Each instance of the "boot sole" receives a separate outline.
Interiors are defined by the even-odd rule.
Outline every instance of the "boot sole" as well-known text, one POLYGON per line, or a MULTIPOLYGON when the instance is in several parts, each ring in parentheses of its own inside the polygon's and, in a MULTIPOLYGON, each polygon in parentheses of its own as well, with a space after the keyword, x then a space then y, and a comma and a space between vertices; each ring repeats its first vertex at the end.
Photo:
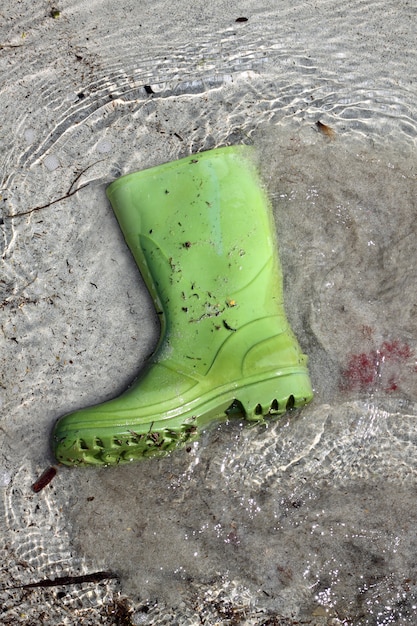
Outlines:
POLYGON ((78 425, 75 419, 76 414, 71 415, 71 423, 66 426, 64 418, 58 423, 53 436, 56 458, 62 463, 68 465, 112 465, 131 462, 143 458, 164 455, 176 448, 196 439, 200 431, 211 425, 224 421, 232 417, 244 417, 247 421, 261 423, 267 418, 281 415, 290 409, 300 408, 312 400, 313 394, 308 374, 305 369, 298 371, 291 370, 287 373, 281 372, 266 380, 247 381, 243 384, 233 383, 216 390, 215 394, 211 391, 183 406, 181 412, 177 410, 169 412, 162 420, 159 416, 146 422, 128 419, 128 425, 119 424, 123 417, 122 411, 118 416, 118 423, 110 427, 100 424, 99 416, 93 419, 90 424, 86 424, 86 416, 80 417, 78 425))

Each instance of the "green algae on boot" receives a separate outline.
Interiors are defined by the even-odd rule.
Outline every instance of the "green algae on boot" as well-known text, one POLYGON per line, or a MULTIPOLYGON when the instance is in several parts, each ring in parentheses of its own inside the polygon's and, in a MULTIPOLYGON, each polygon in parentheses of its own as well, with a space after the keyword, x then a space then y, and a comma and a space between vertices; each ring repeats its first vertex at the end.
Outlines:
POLYGON ((280 415, 290 407, 299 407, 313 399, 307 367, 307 357, 303 355, 286 319, 283 303, 282 277, 270 207, 248 147, 237 146, 212 150, 119 178, 108 187, 107 194, 125 238, 161 316, 161 336, 156 350, 134 383, 120 396, 107 402, 73 412, 59 419, 53 432, 53 445, 57 460, 68 465, 111 465, 165 453, 196 437, 199 431, 214 422, 224 419, 237 408, 249 420, 262 421, 265 415, 280 415))

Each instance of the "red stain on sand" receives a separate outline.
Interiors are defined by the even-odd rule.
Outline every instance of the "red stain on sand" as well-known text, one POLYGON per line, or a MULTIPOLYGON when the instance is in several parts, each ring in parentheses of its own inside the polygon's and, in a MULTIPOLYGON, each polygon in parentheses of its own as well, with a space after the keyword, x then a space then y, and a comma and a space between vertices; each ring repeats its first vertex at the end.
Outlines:
POLYGON ((373 390, 377 388, 383 389, 386 393, 394 392, 398 387, 401 375, 401 369, 406 365, 410 364, 413 354, 411 349, 408 345, 397 340, 383 342, 380 348, 356 354, 350 356, 347 366, 342 372, 340 386, 341 389, 347 391, 357 390, 358 391, 373 390))

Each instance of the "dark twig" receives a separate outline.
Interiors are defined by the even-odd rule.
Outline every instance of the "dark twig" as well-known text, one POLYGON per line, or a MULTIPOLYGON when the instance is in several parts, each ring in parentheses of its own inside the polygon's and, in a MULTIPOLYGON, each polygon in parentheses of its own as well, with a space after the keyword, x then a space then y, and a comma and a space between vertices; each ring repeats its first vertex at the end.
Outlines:
POLYGON ((76 175, 68 190, 66 194, 55 199, 51 201, 46 204, 35 207, 26 211, 20 213, 14 214, 5 215, 5 218, 13 219, 34 213, 41 210, 49 207, 65 199, 70 197, 90 184, 90 181, 74 189, 74 185, 79 181, 82 175, 95 165, 105 160, 106 159, 101 159, 88 166, 76 175))
MULTIPOLYGON (((92 167, 97 164, 106 160, 107 159, 99 159, 87 167, 77 174, 77 175, 70 186, 67 193, 67 198, 69 194, 71 196, 74 192, 73 188, 76 183, 78 182, 82 175, 92 167)), ((85 186, 90 183, 85 183, 87 184, 83 186, 85 186)), ((78 189, 74 190, 77 191, 78 189)))
POLYGON ((13 214, 5 215, 5 219, 6 218, 12 219, 24 216, 49 207, 56 203, 57 203, 73 195, 85 187, 89 185, 89 183, 85 183, 85 184, 69 193, 54 200, 44 205, 38 206, 24 212, 13 214))
POLYGON ((4 44, 0 44, 0 50, 5 49, 7 49, 16 48, 22 47, 26 44, 16 44, 2 43, 4 44))
POLYGON ((46 579, 32 583, 7 587, 3 587, 2 590, 21 589, 41 588, 45 588, 86 583, 97 583, 104 580, 117 579, 119 578, 116 573, 109 571, 100 571, 94 573, 75 576, 64 576, 53 579, 46 579))

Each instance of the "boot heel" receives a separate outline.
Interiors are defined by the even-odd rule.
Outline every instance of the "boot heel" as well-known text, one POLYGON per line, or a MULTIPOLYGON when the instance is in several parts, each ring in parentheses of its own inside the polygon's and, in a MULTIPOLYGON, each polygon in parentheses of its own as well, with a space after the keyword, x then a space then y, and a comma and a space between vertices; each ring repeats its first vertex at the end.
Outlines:
POLYGON ((313 397, 313 393, 307 372, 293 372, 269 379, 246 385, 236 391, 236 401, 241 404, 245 412, 246 419, 250 421, 263 421, 265 416, 280 415, 291 409, 301 407, 310 401, 313 397))

